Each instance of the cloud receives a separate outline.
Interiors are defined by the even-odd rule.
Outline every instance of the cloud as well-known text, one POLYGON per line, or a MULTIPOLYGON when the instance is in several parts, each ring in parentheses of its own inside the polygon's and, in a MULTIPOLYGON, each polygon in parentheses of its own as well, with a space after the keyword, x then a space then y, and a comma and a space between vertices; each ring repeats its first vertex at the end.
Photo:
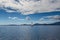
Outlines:
POLYGON ((29 20, 30 20, 32 19, 28 16, 24 19, 29 20))
POLYGON ((45 18, 56 20, 60 20, 60 15, 56 15, 52 16, 48 16, 45 18))
POLYGON ((21 19, 17 17, 8 17, 9 19, 14 20, 23 20, 25 19, 21 19))
POLYGON ((39 19, 39 22, 43 24, 46 23, 47 24, 56 22, 60 22, 60 15, 56 15, 52 16, 47 16, 39 19))
POLYGON ((13 20, 20 20, 27 21, 31 21, 31 18, 28 16, 27 15, 24 19, 17 17, 8 17, 8 19, 13 20))
POLYGON ((0 0, 0 8, 1 8, 7 11, 7 12, 21 12, 21 14, 25 15, 37 13, 46 12, 56 11, 60 11, 60 0, 0 0), (8 11, 8 10, 9 10, 10 11, 8 11))

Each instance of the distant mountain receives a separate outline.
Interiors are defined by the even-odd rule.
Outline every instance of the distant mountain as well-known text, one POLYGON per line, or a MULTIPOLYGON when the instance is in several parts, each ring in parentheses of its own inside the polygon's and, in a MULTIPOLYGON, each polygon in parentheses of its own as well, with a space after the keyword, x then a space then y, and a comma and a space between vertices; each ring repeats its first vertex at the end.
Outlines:
POLYGON ((60 25, 60 22, 54 22, 56 23, 46 24, 42 24, 36 23, 33 25, 60 25))
MULTIPOLYGON (((60 25, 60 22, 54 22, 56 23, 46 24, 42 24, 36 23, 32 25, 60 25)), ((15 24, 11 24, 7 26, 18 26, 22 25, 20 26, 26 26, 24 25, 28 26, 33 24, 21 24, 19 25, 15 24)))
POLYGON ((18 26, 20 25, 14 24, 10 24, 7 26, 18 26))
POLYGON ((40 25, 42 24, 36 23, 33 25, 40 25))
MULTIPOLYGON (((24 25, 29 26, 33 24, 19 24, 21 25, 15 24, 9 24, 7 25, 0 25, 1 26, 26 26, 24 25)), ((46 24, 42 24, 36 23, 32 25, 60 25, 60 22, 54 22, 56 23, 46 24)))
POLYGON ((28 26, 32 24, 30 24, 21 24, 21 26, 26 26, 24 25, 28 26))
POLYGON ((6 25, 0 25, 1 26, 20 26, 16 24, 8 24, 6 25))
POLYGON ((60 22, 54 22, 56 23, 52 23, 51 25, 60 25, 60 22))

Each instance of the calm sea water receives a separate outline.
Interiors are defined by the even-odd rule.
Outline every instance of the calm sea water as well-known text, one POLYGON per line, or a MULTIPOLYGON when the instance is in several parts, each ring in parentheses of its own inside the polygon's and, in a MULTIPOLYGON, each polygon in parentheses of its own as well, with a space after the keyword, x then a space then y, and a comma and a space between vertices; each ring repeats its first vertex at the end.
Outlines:
POLYGON ((56 25, 40 25, 36 26, 0 26, 0 40, 60 40, 60 26, 56 25))

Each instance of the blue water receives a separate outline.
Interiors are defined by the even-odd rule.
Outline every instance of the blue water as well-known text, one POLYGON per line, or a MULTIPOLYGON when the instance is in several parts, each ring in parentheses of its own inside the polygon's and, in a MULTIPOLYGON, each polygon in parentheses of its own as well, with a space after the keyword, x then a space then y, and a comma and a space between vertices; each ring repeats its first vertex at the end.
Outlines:
POLYGON ((39 25, 35 26, 0 26, 0 40, 60 40, 60 26, 56 25, 39 25))

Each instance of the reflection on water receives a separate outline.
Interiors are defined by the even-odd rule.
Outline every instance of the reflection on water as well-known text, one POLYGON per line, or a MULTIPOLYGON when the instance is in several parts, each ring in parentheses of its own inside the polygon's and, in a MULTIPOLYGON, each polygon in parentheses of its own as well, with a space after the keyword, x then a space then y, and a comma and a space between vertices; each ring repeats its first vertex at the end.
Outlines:
POLYGON ((56 25, 40 25, 38 26, 32 26, 34 27, 30 26, 0 26, 0 40, 60 40, 60 26, 56 25))

